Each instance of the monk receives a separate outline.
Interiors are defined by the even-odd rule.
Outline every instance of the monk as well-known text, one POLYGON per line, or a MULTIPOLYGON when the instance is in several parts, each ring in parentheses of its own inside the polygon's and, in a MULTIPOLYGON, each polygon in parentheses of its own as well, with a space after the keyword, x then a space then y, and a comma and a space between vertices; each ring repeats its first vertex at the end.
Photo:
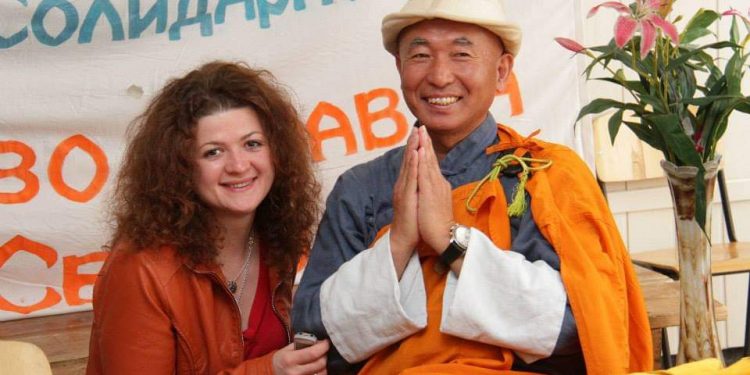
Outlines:
POLYGON ((570 148, 519 134, 495 121, 488 111, 498 89, 504 88, 521 45, 521 29, 507 20, 500 0, 408 0, 401 11, 384 17, 382 28, 384 48, 394 56, 404 97, 417 122, 405 145, 343 173, 329 196, 310 259, 294 301, 293 327, 331 340, 327 371, 334 373, 358 371, 363 374, 494 374, 506 372, 613 374, 649 370, 652 363, 651 335, 644 303, 627 251, 603 196, 585 163, 570 148))

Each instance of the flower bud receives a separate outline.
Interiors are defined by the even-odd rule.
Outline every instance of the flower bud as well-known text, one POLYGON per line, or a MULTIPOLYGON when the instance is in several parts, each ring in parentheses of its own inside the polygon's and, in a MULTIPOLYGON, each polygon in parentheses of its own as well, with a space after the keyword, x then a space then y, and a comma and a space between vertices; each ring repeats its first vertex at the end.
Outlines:
POLYGON ((577 42, 571 39, 561 37, 557 37, 556 36, 555 41, 563 47, 571 51, 576 53, 580 53, 586 50, 587 49, 577 42))

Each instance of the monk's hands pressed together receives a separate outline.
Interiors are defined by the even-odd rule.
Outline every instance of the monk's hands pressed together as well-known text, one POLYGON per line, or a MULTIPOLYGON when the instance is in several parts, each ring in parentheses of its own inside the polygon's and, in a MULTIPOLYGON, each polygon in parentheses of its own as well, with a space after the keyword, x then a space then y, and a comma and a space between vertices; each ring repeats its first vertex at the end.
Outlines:
POLYGON ((390 232, 390 243, 392 256, 397 275, 400 278, 419 240, 417 216, 417 183, 419 158, 418 151, 420 141, 419 129, 414 129, 407 140, 400 172, 393 189, 393 219, 390 232))
POLYGON ((447 247, 450 240, 450 228, 453 222, 452 203, 452 190, 450 184, 443 176, 440 169, 439 161, 426 128, 422 126, 413 130, 407 141, 399 175, 394 186, 393 199, 394 216, 390 232, 390 242, 392 255, 397 274, 400 278, 417 244, 421 240, 440 253, 447 247))
POLYGON ((450 184, 441 173, 439 161, 433 147, 432 141, 424 126, 419 129, 418 196, 418 226, 420 238, 433 249, 440 253, 448 246, 450 239, 450 228, 453 222, 452 199, 452 189, 450 184))

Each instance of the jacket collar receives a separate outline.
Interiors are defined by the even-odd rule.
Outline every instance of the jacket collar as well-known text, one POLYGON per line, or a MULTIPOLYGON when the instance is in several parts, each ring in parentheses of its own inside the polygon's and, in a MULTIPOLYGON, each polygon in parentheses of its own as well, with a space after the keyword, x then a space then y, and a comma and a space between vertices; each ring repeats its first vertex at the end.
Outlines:
MULTIPOLYGON (((227 280, 223 273, 219 264, 215 262, 207 263, 195 264, 185 257, 182 262, 187 268, 196 273, 201 274, 211 274, 216 276, 221 281, 222 285, 227 285, 227 280)), ((281 281, 294 278, 288 275, 288 273, 274 267, 269 267, 268 272, 270 284, 274 289, 281 281)), ((258 246, 258 250, 265 255, 267 249, 261 241, 258 246)))

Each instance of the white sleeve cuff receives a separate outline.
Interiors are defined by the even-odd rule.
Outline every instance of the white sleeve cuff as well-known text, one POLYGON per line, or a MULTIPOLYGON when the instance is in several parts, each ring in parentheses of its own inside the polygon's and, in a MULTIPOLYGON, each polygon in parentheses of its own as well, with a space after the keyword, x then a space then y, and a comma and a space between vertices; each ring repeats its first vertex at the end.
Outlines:
POLYGON ((459 277, 449 271, 443 301, 442 332, 470 340, 513 349, 521 359, 528 363, 550 356, 554 350, 563 322, 567 297, 559 273, 543 261, 528 262, 522 254, 498 249, 481 231, 472 228, 470 240, 459 277))
POLYGON ((416 252, 412 255, 400 281, 397 278, 391 254, 389 233, 387 233, 371 248, 363 251, 345 263, 322 284, 320 294, 321 318, 332 342, 344 359, 351 363, 362 361, 384 348, 424 328, 427 322, 426 296, 420 263, 416 252))

